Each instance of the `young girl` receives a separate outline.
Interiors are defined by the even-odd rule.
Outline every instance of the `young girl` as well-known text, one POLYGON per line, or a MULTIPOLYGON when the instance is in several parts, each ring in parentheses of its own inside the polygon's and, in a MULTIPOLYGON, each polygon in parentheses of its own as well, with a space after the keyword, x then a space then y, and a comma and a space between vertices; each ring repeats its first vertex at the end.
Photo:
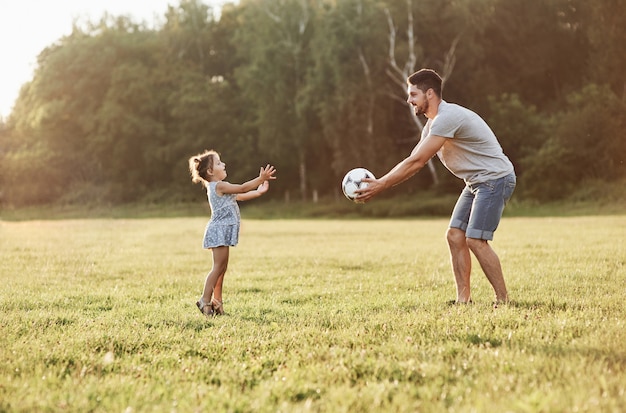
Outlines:
POLYGON ((212 150, 194 156, 189 159, 189 168, 193 183, 200 183, 206 188, 208 199, 211 209, 211 218, 205 229, 203 247, 212 250, 213 260, 213 267, 206 277, 203 294, 196 304, 200 311, 207 316, 224 314, 222 295, 222 286, 229 259, 229 247, 237 245, 240 225, 240 213, 237 201, 244 201, 257 198, 269 190, 269 180, 276 179, 274 166, 268 165, 260 169, 259 176, 242 184, 233 184, 223 181, 227 176, 225 163, 221 161, 219 154, 212 150))

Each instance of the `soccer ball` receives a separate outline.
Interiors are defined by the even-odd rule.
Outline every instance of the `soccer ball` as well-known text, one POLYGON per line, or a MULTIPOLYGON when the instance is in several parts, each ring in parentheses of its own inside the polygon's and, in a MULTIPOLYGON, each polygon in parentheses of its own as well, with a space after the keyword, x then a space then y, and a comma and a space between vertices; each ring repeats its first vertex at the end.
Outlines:
POLYGON ((362 178, 375 178, 371 172, 364 168, 356 168, 349 171, 344 177, 342 181, 342 190, 345 196, 350 200, 354 202, 359 202, 355 200, 357 195, 356 191, 363 188, 367 187, 367 183, 362 182, 362 178))

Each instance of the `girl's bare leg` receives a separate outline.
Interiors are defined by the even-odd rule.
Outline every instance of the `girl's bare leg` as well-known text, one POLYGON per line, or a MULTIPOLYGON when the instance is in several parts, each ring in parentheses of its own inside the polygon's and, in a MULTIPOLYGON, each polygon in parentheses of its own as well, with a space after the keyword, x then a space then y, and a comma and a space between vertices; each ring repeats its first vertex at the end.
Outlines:
POLYGON ((222 315, 225 313, 224 311, 222 294, 222 290, 223 282, 225 274, 224 273, 219 276, 213 292, 213 298, 211 302, 212 307, 216 315, 222 315))
POLYGON ((213 299, 219 302, 220 303, 223 301, 222 296, 222 290, 225 273, 222 273, 218 278, 218 279, 213 292, 213 299))
POLYGON ((223 278, 228 266, 229 254, 229 247, 227 246, 212 248, 213 260, 213 266, 211 270, 207 275, 205 282, 202 299, 203 302, 210 303, 216 287, 219 282, 219 297, 221 303, 222 286, 223 278))

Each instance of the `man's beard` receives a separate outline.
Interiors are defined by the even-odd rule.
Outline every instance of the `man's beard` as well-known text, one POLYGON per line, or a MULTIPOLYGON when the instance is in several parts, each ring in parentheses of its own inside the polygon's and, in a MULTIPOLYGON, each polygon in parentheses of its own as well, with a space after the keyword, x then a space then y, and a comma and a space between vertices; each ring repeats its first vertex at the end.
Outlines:
POLYGON ((423 105, 418 107, 417 105, 415 108, 415 112, 417 116, 422 115, 426 113, 428 111, 429 107, 429 102, 427 101, 425 101, 423 105))

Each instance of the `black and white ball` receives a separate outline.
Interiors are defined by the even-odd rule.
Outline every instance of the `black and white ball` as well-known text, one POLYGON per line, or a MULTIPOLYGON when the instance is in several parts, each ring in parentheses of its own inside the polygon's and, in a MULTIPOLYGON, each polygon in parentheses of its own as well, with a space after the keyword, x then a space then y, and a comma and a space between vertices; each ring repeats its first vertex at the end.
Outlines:
POLYGON ((354 202, 358 194, 355 192, 359 189, 367 187, 367 183, 361 181, 364 178, 368 178, 375 179, 374 175, 368 170, 364 168, 356 168, 349 171, 344 177, 342 181, 342 190, 345 196, 350 200, 354 202))

